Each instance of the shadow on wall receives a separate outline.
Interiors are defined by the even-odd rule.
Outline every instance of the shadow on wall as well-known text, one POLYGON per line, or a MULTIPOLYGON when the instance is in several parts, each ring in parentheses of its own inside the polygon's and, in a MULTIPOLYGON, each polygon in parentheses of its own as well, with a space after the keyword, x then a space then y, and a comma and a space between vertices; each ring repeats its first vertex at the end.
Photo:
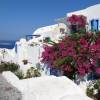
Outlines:
POLYGON ((0 73, 0 100, 22 100, 22 95, 20 91, 9 83, 7 81, 0 73))

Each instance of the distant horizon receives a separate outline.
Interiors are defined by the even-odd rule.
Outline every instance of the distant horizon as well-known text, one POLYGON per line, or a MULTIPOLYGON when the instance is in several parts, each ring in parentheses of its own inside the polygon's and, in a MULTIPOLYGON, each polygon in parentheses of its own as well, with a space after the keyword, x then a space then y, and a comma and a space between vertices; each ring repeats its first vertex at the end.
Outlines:
POLYGON ((38 28, 47 26, 51 25, 56 24, 55 19, 65 17, 67 13, 76 11, 81 10, 94 5, 99 4, 100 4, 100 0, 89 0, 91 1, 83 0, 75 0, 77 1, 70 0, 64 1, 66 0, 3 0, 1 1, 0 2, 0 40, 19 40, 21 38, 25 38, 26 35, 30 35, 38 28))
POLYGON ((15 40, 0 40, 0 42, 6 42, 15 41, 19 41, 19 39, 15 40))

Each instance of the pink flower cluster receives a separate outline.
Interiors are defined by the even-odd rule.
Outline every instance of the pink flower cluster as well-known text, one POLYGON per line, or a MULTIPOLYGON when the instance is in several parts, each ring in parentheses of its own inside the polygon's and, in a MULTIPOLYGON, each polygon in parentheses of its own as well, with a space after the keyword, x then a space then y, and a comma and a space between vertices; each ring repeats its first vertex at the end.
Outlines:
MULTIPOLYGON (((48 63, 52 66, 50 67, 55 67, 64 72, 64 73, 71 74, 76 74, 83 75, 83 76, 87 73, 94 71, 98 73, 100 73, 99 70, 97 72, 96 67, 96 62, 97 58, 100 58, 100 33, 98 34, 94 34, 91 32, 83 33, 82 32, 82 37, 80 33, 73 33, 78 37, 77 39, 72 36, 66 36, 63 40, 58 43, 55 43, 55 44, 51 46, 45 45, 44 48, 44 52, 42 54, 42 62, 44 63, 48 63), (80 38, 79 36, 80 34, 80 38)), ((78 29, 85 29, 86 23, 87 25, 86 17, 82 15, 72 15, 72 16, 67 18, 67 22, 71 23, 69 24, 71 25, 76 24, 78 25, 78 29)))
POLYGON ((76 74, 76 73, 80 75, 85 75, 85 74, 96 70, 96 59, 99 58, 100 58, 100 39, 96 34, 95 36, 92 32, 91 35, 88 33, 86 33, 86 35, 82 37, 81 37, 78 39, 77 40, 73 38, 70 36, 66 36, 63 40, 58 43, 51 46, 45 45, 44 48, 44 52, 42 54, 42 61, 43 63, 47 63, 51 64, 51 67, 55 67, 69 74, 71 73, 76 74))
POLYGON ((81 15, 72 15, 72 16, 67 18, 67 22, 68 22, 72 25, 73 24, 77 24, 78 26, 78 28, 85 28, 85 26, 87 23, 87 18, 85 16, 81 15))

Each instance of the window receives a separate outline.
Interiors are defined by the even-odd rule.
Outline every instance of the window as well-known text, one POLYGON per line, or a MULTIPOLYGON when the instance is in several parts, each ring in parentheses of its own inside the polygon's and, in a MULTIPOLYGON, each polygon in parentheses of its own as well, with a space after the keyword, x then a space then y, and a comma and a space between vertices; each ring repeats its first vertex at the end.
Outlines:
POLYGON ((98 31, 99 27, 99 20, 98 19, 95 19, 91 20, 91 30, 94 31, 98 31))
POLYGON ((17 44, 15 44, 15 51, 17 54, 17 48, 18 50, 17 45, 17 44))
POLYGON ((74 24, 76 25, 71 25, 71 32, 74 33, 78 32, 78 25, 74 24))
POLYGON ((50 37, 46 37, 42 40, 45 42, 50 42, 51 38, 50 40, 50 37))
POLYGON ((63 34, 65 33, 65 29, 64 28, 60 28, 60 33, 63 34))
POLYGON ((42 35, 26 35, 26 39, 27 41, 33 39, 33 38, 37 38, 41 36, 42 35))

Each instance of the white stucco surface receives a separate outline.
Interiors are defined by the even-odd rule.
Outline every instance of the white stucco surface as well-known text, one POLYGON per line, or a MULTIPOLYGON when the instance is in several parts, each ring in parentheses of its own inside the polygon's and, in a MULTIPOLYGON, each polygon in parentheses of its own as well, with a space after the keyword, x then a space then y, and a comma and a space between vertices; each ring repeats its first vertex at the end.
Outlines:
POLYGON ((0 100, 22 100, 22 95, 20 91, 14 86, 15 82, 17 85, 17 79, 16 81, 15 77, 13 77, 8 71, 8 75, 7 73, 8 77, 5 76, 7 75, 1 75, 0 73, 0 100))
POLYGON ((73 14, 82 15, 87 16, 87 19, 92 19, 99 18, 100 20, 100 15, 99 11, 100 7, 100 4, 96 4, 96 5, 91 6, 85 9, 73 12, 67 14, 67 16, 71 16, 73 14))
MULTIPOLYGON (((100 7, 100 4, 96 4, 96 5, 91 6, 87 8, 81 10, 68 13, 65 15, 70 16, 74 14, 77 15, 83 15, 87 17, 87 21, 89 22, 94 19, 99 19, 100 20, 100 15, 99 11, 100 7)), ((99 22, 99 31, 100 29, 100 21, 99 22)), ((89 23, 89 27, 90 29, 90 25, 89 23)))
POLYGON ((100 7, 100 4, 96 4, 96 5, 91 6, 85 9, 81 10, 68 13, 67 16, 71 16, 72 14, 79 15, 83 15, 87 17, 88 21, 92 19, 100 19, 100 15, 99 11, 100 7))
POLYGON ((0 100, 87 100, 91 100, 91 99, 87 97, 83 91, 75 84, 70 80, 67 78, 63 76, 62 77, 48 76, 41 77, 35 78, 33 78, 21 80, 16 79, 16 76, 15 79, 13 74, 12 76, 12 73, 8 72, 4 72, 1 76, 0 74, 0 88, 2 87, 4 89, 0 89, 0 97, 1 99, 0 100), (8 92, 5 88, 5 87, 9 87, 9 86, 10 83, 10 88, 8 88, 8 92), (16 89, 15 91, 11 91, 12 89, 16 89), (10 82, 14 80, 15 82, 16 83, 10 82), (5 95, 8 98, 6 99, 5 99, 5 95), (6 77, 7 75, 8 73, 8 77, 6 77), (9 92, 10 91, 12 92, 9 92), (8 94, 5 94, 6 93, 8 94), (16 96, 13 96, 14 95, 16 96))
POLYGON ((61 34, 60 30, 62 27, 65 31, 66 33, 66 25, 62 23, 57 24, 53 25, 52 25, 39 28, 33 32, 33 36, 34 34, 37 35, 41 35, 43 37, 49 37, 53 40, 57 39, 57 35, 61 34))
POLYGON ((15 51, 16 50, 12 49, 1 48, 0 51, 0 61, 2 61, 11 62, 11 61, 16 63, 16 60, 15 55, 16 57, 15 51))

